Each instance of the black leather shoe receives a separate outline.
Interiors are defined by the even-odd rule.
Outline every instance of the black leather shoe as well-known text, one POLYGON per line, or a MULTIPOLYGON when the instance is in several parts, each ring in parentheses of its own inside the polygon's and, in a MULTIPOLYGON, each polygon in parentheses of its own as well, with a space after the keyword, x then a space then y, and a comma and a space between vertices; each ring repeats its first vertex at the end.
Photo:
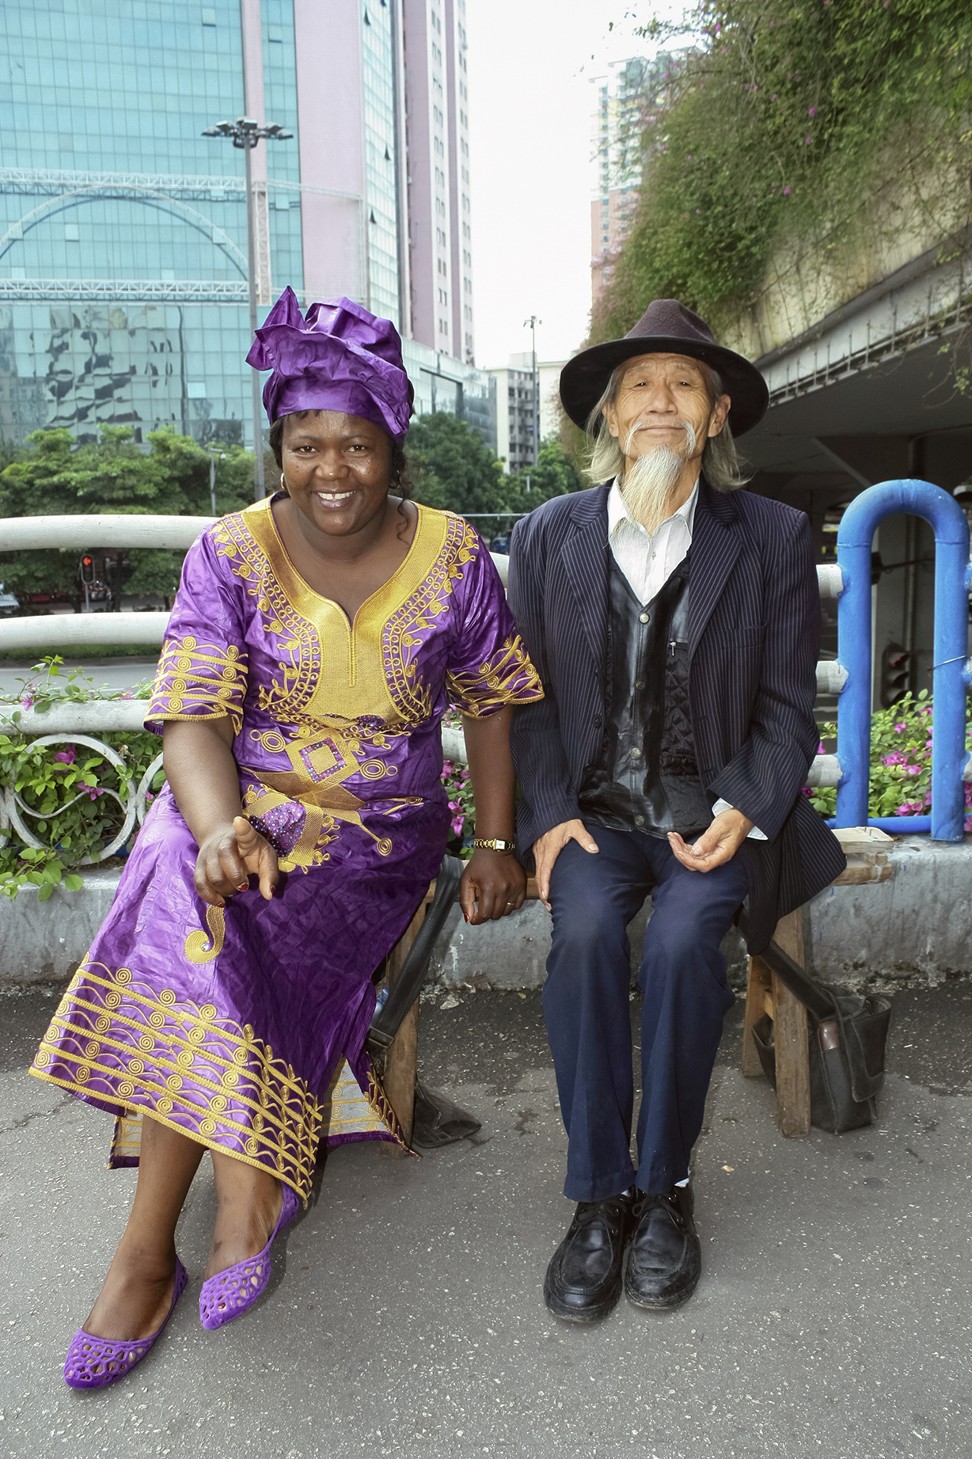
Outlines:
POLYGON ((633 1195, 625 1194, 599 1201, 580 1203, 565 1237, 557 1249, 548 1267, 544 1284, 544 1297, 548 1309, 559 1318, 580 1323, 596 1321, 608 1315, 620 1298, 625 1244, 630 1230, 633 1195))
POLYGON ((690 1187, 675 1187, 666 1194, 639 1194, 633 1214, 635 1229, 629 1245, 624 1275, 624 1290, 628 1299, 637 1306, 652 1309, 673 1308, 685 1302, 695 1289, 701 1272, 701 1251, 693 1220, 693 1199, 690 1187))

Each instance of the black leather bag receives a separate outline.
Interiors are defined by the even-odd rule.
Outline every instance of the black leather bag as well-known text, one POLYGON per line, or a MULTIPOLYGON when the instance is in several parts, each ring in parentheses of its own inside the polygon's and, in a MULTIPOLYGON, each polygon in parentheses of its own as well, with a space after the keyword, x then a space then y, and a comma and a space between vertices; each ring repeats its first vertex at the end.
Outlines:
MULTIPOLYGON (((873 1123, 876 1118, 876 1098, 883 1083, 886 1045, 892 1007, 886 997, 836 992, 811 977, 773 943, 760 955, 809 1011, 809 1057, 811 1096, 811 1122, 819 1128, 837 1134, 873 1123)), ((764 1072, 775 1086, 775 1047, 772 1020, 763 1016, 751 1030, 764 1072)))
POLYGON ((810 1040, 811 1119, 820 1128, 838 1133, 872 1123, 876 1117, 876 1097, 883 1083, 886 1042, 889 1028, 891 1008, 888 1000, 878 996, 857 997, 853 995, 833 994, 835 1009, 832 1018, 817 1021, 810 1040))

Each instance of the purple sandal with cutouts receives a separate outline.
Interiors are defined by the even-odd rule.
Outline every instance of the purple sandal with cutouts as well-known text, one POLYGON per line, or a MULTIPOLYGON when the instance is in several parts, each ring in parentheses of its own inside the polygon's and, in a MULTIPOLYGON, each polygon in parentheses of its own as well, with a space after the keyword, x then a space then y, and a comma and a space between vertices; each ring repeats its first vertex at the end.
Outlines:
POLYGON ((254 1256, 231 1266, 203 1282, 199 1299, 200 1322, 205 1329, 214 1330, 242 1315, 256 1302, 266 1288, 271 1272, 270 1250, 276 1237, 293 1219, 300 1208, 299 1199, 288 1185, 283 1190, 281 1212, 264 1248, 254 1256))
POLYGON ((187 1284, 187 1271, 177 1257, 172 1301, 166 1315, 157 1331, 146 1338, 127 1341, 101 1338, 79 1329, 72 1340, 64 1363, 64 1378, 68 1386, 77 1389, 93 1389, 107 1386, 121 1380, 148 1354, 167 1324, 187 1284))

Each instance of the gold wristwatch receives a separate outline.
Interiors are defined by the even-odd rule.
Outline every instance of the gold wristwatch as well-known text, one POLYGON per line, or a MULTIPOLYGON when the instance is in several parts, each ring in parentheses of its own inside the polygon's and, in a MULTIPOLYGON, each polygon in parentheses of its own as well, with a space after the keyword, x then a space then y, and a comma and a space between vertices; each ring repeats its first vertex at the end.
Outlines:
POLYGON ((472 844, 474 850, 485 849, 503 853, 511 853, 515 851, 515 841, 510 839, 474 837, 472 844))

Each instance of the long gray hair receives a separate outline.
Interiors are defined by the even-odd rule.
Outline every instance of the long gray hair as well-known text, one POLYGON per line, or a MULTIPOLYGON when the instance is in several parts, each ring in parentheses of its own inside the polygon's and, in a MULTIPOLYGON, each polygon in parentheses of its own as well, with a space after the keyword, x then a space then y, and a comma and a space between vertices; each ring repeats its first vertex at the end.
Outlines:
MULTIPOLYGON (((592 440, 590 460, 585 473, 593 485, 606 482, 623 473, 625 460, 619 440, 610 433, 604 413, 606 408, 614 404, 622 376, 629 362, 625 360, 615 368, 601 397, 587 418, 586 429, 592 440)), ((702 470, 706 480, 716 491, 732 491, 746 484, 751 477, 743 473, 734 439, 727 421, 720 434, 707 440, 702 457, 702 470)), ((711 367, 699 360, 708 389, 711 405, 724 393, 720 377, 711 367)))

